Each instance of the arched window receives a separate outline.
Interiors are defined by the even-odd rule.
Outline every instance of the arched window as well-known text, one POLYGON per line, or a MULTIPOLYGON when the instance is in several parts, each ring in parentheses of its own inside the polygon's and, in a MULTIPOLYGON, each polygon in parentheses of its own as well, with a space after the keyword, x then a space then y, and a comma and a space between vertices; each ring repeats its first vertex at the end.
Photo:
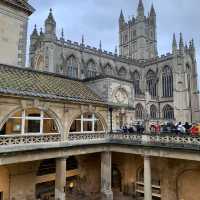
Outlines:
POLYGON ((157 117, 157 109, 155 105, 151 105, 150 110, 150 116, 152 119, 156 119, 157 117))
POLYGON ((133 74, 133 81, 135 93, 136 96, 141 94, 140 85, 140 75, 138 71, 135 71, 133 74))
POLYGON ((93 62, 92 60, 88 62, 87 67, 87 77, 90 78, 95 77, 97 74, 96 66, 94 62, 94 60, 93 62))
POLYGON ((119 71, 119 76, 123 78, 126 78, 126 73, 127 75, 126 69, 123 67, 121 67, 119 71))
POLYGON ((171 68, 169 66, 165 66, 162 73, 162 83, 163 97, 173 97, 173 74, 171 68))
POLYGON ((74 56, 70 56, 67 61, 67 75, 71 78, 78 78, 78 64, 74 56))
POLYGON ((45 133, 43 134, 58 133, 58 128, 55 119, 50 117, 47 113, 42 110, 40 110, 36 108, 30 108, 32 109, 28 109, 17 112, 10 117, 8 119, 0 131, 1 136, 2 135, 19 134, 28 134, 32 133, 39 134, 45 133))
POLYGON ((74 120, 70 128, 70 132, 76 133, 93 132, 103 132, 104 130, 103 125, 98 117, 94 114, 88 113, 86 113, 79 116, 79 117, 74 120))
POLYGON ((156 74, 151 70, 149 70, 146 77, 147 88, 149 93, 152 97, 156 97, 157 95, 157 85, 156 74))
POLYGON ((107 64, 104 69, 106 75, 111 75, 112 77, 113 73, 113 70, 110 64, 107 64))
POLYGON ((136 105, 135 111, 135 115, 136 119, 143 119, 144 109, 143 107, 140 103, 136 105))
POLYGON ((174 118, 174 111, 173 107, 172 107, 169 105, 165 105, 163 109, 163 118, 169 120, 173 120, 174 118))

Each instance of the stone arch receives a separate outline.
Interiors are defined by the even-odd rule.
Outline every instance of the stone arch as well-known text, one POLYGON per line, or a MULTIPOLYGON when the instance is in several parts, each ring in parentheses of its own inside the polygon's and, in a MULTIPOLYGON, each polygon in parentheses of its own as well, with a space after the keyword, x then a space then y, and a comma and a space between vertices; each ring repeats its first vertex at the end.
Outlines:
POLYGON ((139 70, 135 70, 132 74, 132 76, 134 88, 135 95, 140 95, 142 93, 141 90, 140 86, 141 76, 139 72, 137 71, 139 70))
POLYGON ((176 180, 176 189, 177 199, 192 200, 199 200, 200 198, 199 187, 200 189, 200 168, 191 168, 189 169, 185 169, 183 170, 177 175, 176 180))
POLYGON ((149 93, 152 97, 156 97, 157 95, 157 80, 156 73, 152 70, 151 69, 149 70, 148 71, 146 75, 146 81, 147 89, 149 93))
POLYGON ((174 109, 171 105, 167 104, 163 107, 162 111, 163 119, 169 120, 173 120, 174 118, 174 109))
POLYGON ((156 119, 157 117, 157 111, 158 113, 156 105, 152 104, 150 107, 150 115, 151 119, 156 119))
POLYGON ((144 115, 144 108, 141 103, 137 103, 139 104, 136 104, 135 109, 135 118, 138 119, 143 119, 144 115))
POLYGON ((113 68, 110 63, 107 63, 104 67, 104 73, 107 75, 113 76, 114 74, 113 68))
POLYGON ((67 77, 68 76, 71 78, 78 78, 79 71, 79 67, 78 60, 74 54, 72 54, 66 58, 66 65, 67 71, 66 69, 67 73, 67 77))
POLYGON ((11 117, 16 113, 25 110, 33 108, 35 108, 43 111, 50 115, 54 119, 58 129, 58 132, 61 134, 65 133, 64 132, 63 124, 61 120, 55 112, 49 108, 44 108, 40 106, 25 106, 25 108, 23 108, 20 106, 18 107, 17 107, 11 111, 7 113, 4 117, 0 122, 0 131, 4 125, 8 120, 11 117))
POLYGON ((71 119, 69 123, 69 125, 67 129, 67 133, 70 133, 70 129, 75 119, 76 119, 83 114, 88 114, 86 113, 95 114, 96 116, 100 121, 103 127, 103 130, 106 131, 108 130, 108 126, 105 119, 104 118, 99 112, 95 112, 93 113, 88 111, 88 112, 81 113, 81 112, 77 114, 77 113, 71 117, 71 119))
POLYGON ((170 66, 166 65, 165 65, 162 70, 162 91, 163 97, 173 97, 173 75, 172 68, 170 66))
POLYGON ((126 68, 122 66, 119 70, 118 73, 119 76, 123 78, 126 78, 127 72, 126 68))
POLYGON ((88 78, 92 78, 96 76, 97 74, 98 73, 96 64, 94 60, 93 59, 89 59, 87 63, 87 76, 88 78))

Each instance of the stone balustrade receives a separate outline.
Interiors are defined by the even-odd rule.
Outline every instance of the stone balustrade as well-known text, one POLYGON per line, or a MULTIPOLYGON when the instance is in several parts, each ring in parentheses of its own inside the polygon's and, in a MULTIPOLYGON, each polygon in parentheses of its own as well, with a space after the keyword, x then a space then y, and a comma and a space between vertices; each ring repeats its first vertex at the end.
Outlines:
POLYGON ((132 145, 149 146, 154 146, 172 148, 182 148, 189 149, 200 150, 200 136, 195 137, 186 135, 164 134, 136 134, 114 133, 73 133, 68 135, 68 139, 64 142, 60 134, 47 134, 13 135, 6 135, 0 136, 0 146, 17 145, 28 145, 48 143, 57 143, 62 142, 70 144, 70 143, 74 144, 74 143, 79 145, 84 144, 100 143, 104 143, 109 144, 107 143, 126 144, 132 145))
POLYGON ((33 134, 27 135, 8 135, 0 136, 0 146, 15 145, 35 144, 40 143, 58 142, 62 141, 61 140, 61 135, 56 133, 57 134, 52 134, 52 133, 50 134, 33 134))

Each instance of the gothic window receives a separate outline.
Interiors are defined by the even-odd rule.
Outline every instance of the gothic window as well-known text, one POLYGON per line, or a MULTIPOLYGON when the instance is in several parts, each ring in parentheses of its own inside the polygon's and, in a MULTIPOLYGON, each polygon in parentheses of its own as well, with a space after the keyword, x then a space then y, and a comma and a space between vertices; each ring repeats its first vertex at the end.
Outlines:
POLYGON ((157 109, 155 105, 151 105, 150 110, 150 116, 152 119, 156 119, 157 117, 157 109))
POLYGON ((138 119, 143 119, 144 108, 143 107, 140 103, 136 105, 135 112, 135 118, 138 119))
POLYGON ((165 66, 162 73, 162 83, 163 97, 173 97, 173 74, 171 68, 169 66, 165 66))
POLYGON ((96 66, 94 62, 94 60, 93 62, 92 60, 88 62, 87 67, 87 74, 88 78, 91 78, 96 76, 97 74, 96 66))
POLYGON ((169 120, 173 120, 174 118, 174 111, 173 107, 172 107, 169 105, 165 105, 163 109, 163 118, 169 120))
POLYGON ((136 96, 141 94, 140 85, 140 74, 137 72, 139 71, 135 71, 133 74, 133 81, 135 94, 136 96))
POLYGON ((74 56, 70 56, 67 61, 67 75, 71 78, 78 78, 78 64, 74 56))
POLYGON ((121 67, 119 71, 119 76, 123 78, 127 77, 126 76, 126 69, 123 67, 121 67))
POLYGON ((76 118, 73 122, 70 128, 70 132, 76 133, 93 132, 103 132, 104 130, 103 126, 99 118, 94 114, 89 113, 85 113, 76 118))
POLYGON ((111 75, 112 77, 113 73, 113 70, 110 64, 107 64, 104 69, 106 75, 111 75))
POLYGON ((51 117, 45 112, 36 108, 31 108, 29 109, 23 110, 15 113, 11 116, 10 116, 6 122, 0 130, 0 134, 2 135, 19 134, 45 134, 58 133, 58 128, 55 119, 51 117))
POLYGON ((147 74, 146 80, 147 86, 148 91, 149 93, 152 97, 156 97, 157 95, 157 85, 156 74, 151 70, 149 70, 147 74))

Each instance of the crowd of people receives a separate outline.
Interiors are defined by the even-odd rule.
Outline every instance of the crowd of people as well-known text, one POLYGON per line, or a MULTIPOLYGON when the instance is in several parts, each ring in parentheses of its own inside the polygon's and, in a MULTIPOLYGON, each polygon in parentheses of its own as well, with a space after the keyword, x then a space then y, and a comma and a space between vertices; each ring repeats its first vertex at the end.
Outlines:
POLYGON ((155 123, 151 123, 149 127, 147 127, 149 131, 145 131, 145 128, 144 123, 140 122, 136 123, 138 124, 127 126, 129 125, 124 125, 120 130, 124 132, 122 133, 136 133, 141 134, 147 132, 158 134, 185 134, 195 136, 200 135, 200 123, 195 123, 191 124, 187 122, 184 123, 180 122, 176 123, 170 122, 161 123, 157 122, 155 123))

